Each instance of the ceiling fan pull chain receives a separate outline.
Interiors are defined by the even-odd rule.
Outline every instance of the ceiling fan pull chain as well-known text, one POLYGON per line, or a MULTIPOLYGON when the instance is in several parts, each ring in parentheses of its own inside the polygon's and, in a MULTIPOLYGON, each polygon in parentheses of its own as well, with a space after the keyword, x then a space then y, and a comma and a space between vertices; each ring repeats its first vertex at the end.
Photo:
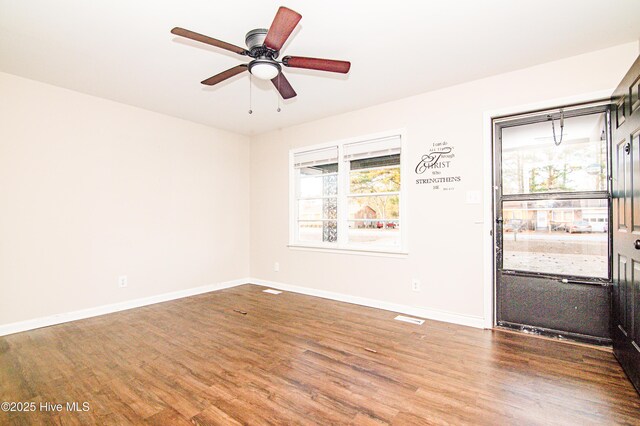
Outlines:
POLYGON ((277 78, 278 84, 278 90, 276 94, 277 100, 277 112, 281 112, 280 101, 280 87, 281 73, 279 73, 277 78))
POLYGON ((560 140, 558 141, 556 137, 555 127, 554 122, 554 120, 551 115, 548 115, 552 122, 553 139, 556 146, 559 146, 561 143, 563 138, 564 120, 564 113, 562 109, 560 109, 560 140))
POLYGON ((248 113, 251 114, 253 113, 252 108, 252 77, 250 73, 249 75, 249 108, 248 113))

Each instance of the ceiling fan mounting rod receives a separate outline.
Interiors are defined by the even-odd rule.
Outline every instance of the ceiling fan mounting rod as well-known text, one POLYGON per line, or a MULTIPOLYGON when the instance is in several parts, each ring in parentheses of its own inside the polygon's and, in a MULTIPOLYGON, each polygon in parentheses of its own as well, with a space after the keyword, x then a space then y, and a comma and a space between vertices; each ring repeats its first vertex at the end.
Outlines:
POLYGON ((247 56, 254 58, 267 58, 272 60, 278 58, 279 52, 271 49, 265 46, 255 46, 251 50, 247 52, 247 56))

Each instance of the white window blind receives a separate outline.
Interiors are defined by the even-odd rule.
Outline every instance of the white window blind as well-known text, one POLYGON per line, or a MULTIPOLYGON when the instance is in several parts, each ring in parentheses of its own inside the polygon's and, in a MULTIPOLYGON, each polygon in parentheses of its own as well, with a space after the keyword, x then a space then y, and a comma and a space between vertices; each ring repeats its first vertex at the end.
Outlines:
POLYGON ((401 148, 401 140, 399 135, 390 137, 354 143, 344 145, 344 158, 346 161, 350 161, 368 158, 380 157, 400 154, 401 148))
POLYGON ((296 153, 294 156, 294 167, 298 169, 306 167, 311 167, 337 163, 338 159, 338 148, 337 147, 332 147, 296 153))

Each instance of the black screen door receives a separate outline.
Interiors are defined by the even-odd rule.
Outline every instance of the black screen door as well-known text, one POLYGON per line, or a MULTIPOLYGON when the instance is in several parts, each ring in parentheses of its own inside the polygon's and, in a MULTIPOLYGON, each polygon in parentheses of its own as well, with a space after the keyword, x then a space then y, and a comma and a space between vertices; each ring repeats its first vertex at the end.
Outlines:
POLYGON ((568 107, 494 121, 494 201, 496 257, 496 322, 498 326, 599 344, 610 344, 611 220, 610 163, 609 159, 610 103, 606 102, 568 107))

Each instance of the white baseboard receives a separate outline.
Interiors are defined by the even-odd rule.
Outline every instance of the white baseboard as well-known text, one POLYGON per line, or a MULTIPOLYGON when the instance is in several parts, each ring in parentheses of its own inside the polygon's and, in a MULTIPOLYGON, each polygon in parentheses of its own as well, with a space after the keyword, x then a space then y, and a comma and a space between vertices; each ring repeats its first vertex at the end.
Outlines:
POLYGON ((250 283, 274 288, 286 291, 318 297, 406 314, 422 318, 446 322, 478 328, 484 328, 485 322, 483 318, 458 314, 442 311, 415 307, 344 294, 253 278, 245 278, 224 282, 142 298, 70 312, 18 322, 0 325, 0 336, 11 334, 78 320, 107 314, 196 295, 250 283))
POLYGON ((356 296, 349 295, 293 285, 253 278, 249 278, 248 282, 254 284, 275 288, 281 290, 313 296, 349 303, 386 310, 394 312, 406 314, 422 318, 478 328, 485 328, 486 323, 484 318, 430 309, 409 306, 356 296))
POLYGON ((0 336, 6 335, 53 325, 107 314, 163 302, 210 292, 245 284, 250 282, 250 278, 245 278, 187 289, 111 304, 65 313, 18 322, 0 325, 0 336))

